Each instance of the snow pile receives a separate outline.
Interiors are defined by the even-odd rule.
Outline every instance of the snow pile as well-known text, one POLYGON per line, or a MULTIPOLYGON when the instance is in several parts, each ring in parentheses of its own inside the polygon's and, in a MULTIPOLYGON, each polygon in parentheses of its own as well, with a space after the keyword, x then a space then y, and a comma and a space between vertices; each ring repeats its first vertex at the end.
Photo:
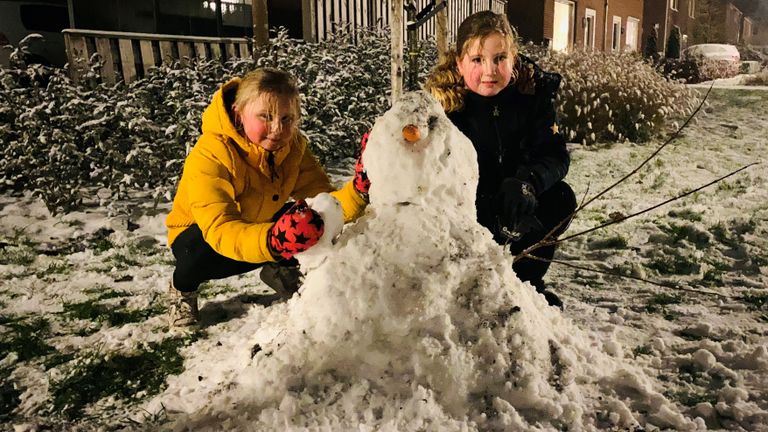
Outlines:
MULTIPOLYGON (((330 430, 506 430, 622 428, 652 425, 680 430, 704 428, 704 421, 685 418, 670 401, 654 390, 652 381, 639 369, 623 363, 620 343, 581 331, 512 273, 512 257, 494 242, 487 231, 476 223, 474 201, 478 175, 473 146, 446 118, 439 104, 425 93, 408 93, 375 123, 364 159, 372 183, 368 213, 331 242, 330 235, 307 256, 300 258, 307 275, 299 295, 282 304, 252 310, 246 316, 223 324, 220 339, 205 339, 192 346, 184 374, 169 379, 169 388, 145 407, 153 414, 165 408, 177 430, 295 430, 318 428, 330 430), (403 128, 416 125, 420 139, 413 144, 404 139, 403 128)), ((337 208, 321 195, 312 204, 323 212, 332 234, 339 225, 337 208)), ((693 360, 711 366, 714 360, 699 353, 693 360)))

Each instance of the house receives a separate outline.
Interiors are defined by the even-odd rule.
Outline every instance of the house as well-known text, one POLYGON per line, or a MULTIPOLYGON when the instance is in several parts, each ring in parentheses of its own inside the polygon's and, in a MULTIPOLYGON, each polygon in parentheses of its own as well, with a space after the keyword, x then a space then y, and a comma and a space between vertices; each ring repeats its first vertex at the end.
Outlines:
POLYGON ((765 47, 766 50, 768 50, 768 17, 764 16, 762 17, 753 19, 751 29, 752 33, 749 37, 749 41, 748 43, 754 46, 765 47))
POLYGON ((643 0, 509 0, 507 4, 507 14, 511 24, 516 27, 521 38, 525 41, 548 44, 553 50, 568 51, 575 49, 593 49, 607 51, 636 51, 640 49, 641 27, 643 20, 643 0))
POLYGON ((644 18, 643 33, 645 37, 641 43, 644 51, 648 42, 648 37, 656 30, 657 38, 657 47, 660 52, 665 52, 668 39, 674 27, 679 27, 681 35, 681 50, 691 44, 691 35, 695 25, 697 13, 697 6, 720 0, 644 0, 644 18))

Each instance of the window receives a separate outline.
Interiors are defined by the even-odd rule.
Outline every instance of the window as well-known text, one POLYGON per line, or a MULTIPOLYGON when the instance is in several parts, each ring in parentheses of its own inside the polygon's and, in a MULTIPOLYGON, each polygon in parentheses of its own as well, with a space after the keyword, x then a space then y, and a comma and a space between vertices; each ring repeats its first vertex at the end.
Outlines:
POLYGON ((594 48, 595 42, 595 34, 596 12, 594 9, 586 8, 585 15, 583 23, 584 31, 584 48, 594 48))
POLYGON ((60 32, 69 26, 69 18, 67 8, 62 6, 55 6, 31 4, 27 5, 20 5, 20 16, 22 24, 26 30, 38 32, 60 32))
POLYGON ((696 6, 695 0, 688 0, 688 12, 690 17, 693 18, 695 17, 695 10, 696 6))
POLYGON ((618 16, 613 16, 612 37, 612 51, 619 51, 621 47, 621 25, 622 19, 618 16))
POLYGON ((673 10, 677 11, 678 9, 679 4, 679 0, 670 0, 670 8, 673 10))
POLYGON ((639 19, 632 17, 628 17, 626 25, 626 45, 628 51, 638 51, 639 26, 639 19))

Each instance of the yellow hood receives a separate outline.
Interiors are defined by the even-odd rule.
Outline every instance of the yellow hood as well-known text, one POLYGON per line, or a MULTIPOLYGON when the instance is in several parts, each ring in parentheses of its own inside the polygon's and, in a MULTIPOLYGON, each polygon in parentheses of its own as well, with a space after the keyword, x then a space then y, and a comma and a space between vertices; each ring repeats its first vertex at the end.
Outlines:
MULTIPOLYGON (((232 107, 241 78, 234 78, 223 85, 214 93, 211 103, 202 114, 202 134, 209 133, 224 137, 236 145, 239 154, 249 165, 269 176, 272 172, 267 162, 268 152, 258 145, 250 142, 235 125, 232 107)), ((296 137, 292 138, 288 144, 273 153, 275 166, 280 166, 297 142, 296 137)))

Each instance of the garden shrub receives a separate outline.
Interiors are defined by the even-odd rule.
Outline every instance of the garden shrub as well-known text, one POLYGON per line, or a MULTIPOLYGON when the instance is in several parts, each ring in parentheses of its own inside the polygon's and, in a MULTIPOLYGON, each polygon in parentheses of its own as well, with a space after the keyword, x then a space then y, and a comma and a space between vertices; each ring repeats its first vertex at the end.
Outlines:
MULTIPOLYGON (((186 152, 195 142, 199 134, 201 115, 219 85, 235 76, 241 76, 258 66, 272 66, 287 70, 296 76, 302 95, 303 122, 301 126, 318 158, 324 163, 356 156, 362 135, 388 106, 388 92, 390 87, 389 34, 387 30, 359 30, 355 31, 359 43, 354 45, 351 32, 340 32, 327 41, 312 43, 289 39, 284 30, 258 53, 259 60, 237 60, 223 64, 213 61, 198 61, 187 67, 175 64, 158 67, 146 77, 129 84, 108 85, 99 82, 100 63, 95 55, 84 78, 78 85, 72 82, 63 69, 20 65, 11 69, 0 69, 0 143, 0 192, 20 193, 27 190, 42 198, 53 213, 75 210, 93 196, 96 188, 107 188, 114 200, 136 190, 150 192, 156 200, 169 199, 180 174, 186 152)), ((419 74, 424 77, 435 62, 436 50, 432 41, 420 45, 419 74)))
POLYGON ((562 131, 568 140, 588 144, 597 142, 629 140, 635 142, 645 141, 660 133, 666 121, 687 115, 692 109, 696 100, 692 93, 679 83, 665 78, 652 66, 634 53, 612 53, 577 51, 569 54, 554 53, 540 60, 540 65, 545 69, 560 73, 563 77, 558 103, 562 131))
POLYGON ((693 83, 697 83, 701 81, 699 65, 696 61, 688 59, 679 59, 665 58, 660 60, 658 68, 664 76, 671 80, 682 82, 689 84, 693 83))
POLYGON ((729 78, 733 77, 739 74, 740 65, 739 63, 719 61, 710 59, 701 59, 697 64, 699 71, 699 76, 701 81, 707 81, 716 79, 729 78))
POLYGON ((764 68, 761 72, 750 76, 745 77, 743 83, 746 85, 753 85, 764 86, 768 85, 768 68, 764 68))

